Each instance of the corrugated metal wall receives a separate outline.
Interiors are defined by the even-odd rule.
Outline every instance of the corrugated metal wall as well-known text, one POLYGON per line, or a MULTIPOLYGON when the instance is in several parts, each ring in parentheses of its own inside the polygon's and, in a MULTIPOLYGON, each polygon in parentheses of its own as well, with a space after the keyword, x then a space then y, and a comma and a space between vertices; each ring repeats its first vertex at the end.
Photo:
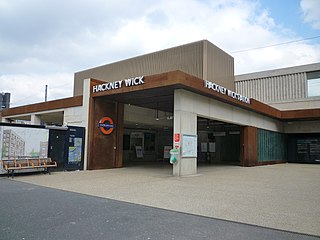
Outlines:
POLYGON ((286 135, 278 132, 274 132, 261 129, 258 129, 258 160, 259 162, 270 161, 283 161, 287 160, 287 139, 286 135))
POLYGON ((234 59, 223 51, 206 40, 204 43, 204 70, 203 79, 204 79, 220 84, 225 87, 234 91, 235 90, 234 75, 234 59))
POLYGON ((234 89, 234 61, 232 57, 208 41, 205 40, 200 41, 180 46, 148 54, 125 60, 90 69, 75 73, 74 84, 74 96, 82 95, 83 87, 83 80, 89 78, 93 78, 110 82, 136 76, 145 75, 145 76, 172 71, 179 70, 202 79, 206 79, 231 89, 234 89))
POLYGON ((166 72, 177 70, 181 70, 192 75, 202 78, 203 68, 203 41, 197 42, 172 48, 165 50, 144 55, 121 61, 90 69, 76 73, 74 83, 74 95, 82 95, 83 80, 87 78, 93 78, 110 82, 113 81, 141 75, 151 75, 166 72))
POLYGON ((306 72, 301 72, 303 73, 298 73, 283 75, 260 78, 238 81, 235 82, 236 91, 248 97, 256 99, 263 102, 273 102, 290 100, 295 99, 306 98, 306 72))

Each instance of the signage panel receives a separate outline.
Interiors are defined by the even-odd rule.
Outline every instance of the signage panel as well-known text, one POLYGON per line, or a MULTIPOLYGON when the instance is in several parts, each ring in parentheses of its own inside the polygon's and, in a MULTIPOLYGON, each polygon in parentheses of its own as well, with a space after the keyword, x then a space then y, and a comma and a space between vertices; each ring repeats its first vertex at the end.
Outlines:
POLYGON ((109 82, 93 86, 93 93, 110 90, 119 89, 125 87, 130 87, 139 85, 144 84, 144 76, 138 76, 140 77, 135 77, 127 79, 115 81, 113 82, 109 82))
POLYGON ((197 136, 195 135, 187 135, 183 134, 182 141, 182 157, 197 157, 197 136))
POLYGON ((113 123, 113 120, 109 117, 105 117, 103 118, 99 121, 98 126, 103 134, 108 135, 112 133, 115 126, 113 123))
POLYGON ((174 136, 174 148, 178 149, 179 147, 180 149, 180 133, 175 133, 174 136))
POLYGON ((247 104, 250 104, 250 100, 249 98, 226 88, 215 83, 211 82, 207 80, 204 80, 204 86, 207 88, 217 92, 221 94, 226 95, 237 100, 241 102, 243 102, 247 104))
MULTIPOLYGON (((44 158, 48 157, 48 149, 49 133, 49 129, 39 128, 26 127, 14 126, 9 126, 0 126, 0 160, 6 160, 24 158, 44 158)), ((2 165, 0 165, 0 174, 5 172, 2 165)))

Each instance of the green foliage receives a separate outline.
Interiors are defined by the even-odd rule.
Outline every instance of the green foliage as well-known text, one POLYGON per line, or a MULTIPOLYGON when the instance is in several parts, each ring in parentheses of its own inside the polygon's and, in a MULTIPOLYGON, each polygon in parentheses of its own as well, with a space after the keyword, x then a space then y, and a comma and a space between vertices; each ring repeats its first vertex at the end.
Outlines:
POLYGON ((32 150, 28 155, 31 157, 38 157, 39 156, 39 152, 36 152, 33 148, 32 150))

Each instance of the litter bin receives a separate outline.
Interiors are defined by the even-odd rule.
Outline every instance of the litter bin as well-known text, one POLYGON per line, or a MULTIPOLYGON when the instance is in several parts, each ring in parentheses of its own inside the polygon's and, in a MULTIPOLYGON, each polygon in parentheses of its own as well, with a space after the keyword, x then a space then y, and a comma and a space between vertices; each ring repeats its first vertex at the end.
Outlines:
POLYGON ((171 164, 175 164, 177 163, 177 159, 179 155, 179 149, 174 149, 176 148, 170 150, 170 162, 171 164))

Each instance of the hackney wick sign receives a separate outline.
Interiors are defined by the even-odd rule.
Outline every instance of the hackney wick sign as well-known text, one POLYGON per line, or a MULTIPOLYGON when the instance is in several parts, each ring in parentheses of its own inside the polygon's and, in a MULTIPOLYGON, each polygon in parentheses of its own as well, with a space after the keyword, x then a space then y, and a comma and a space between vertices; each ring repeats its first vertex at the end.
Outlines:
POLYGON ((250 99, 247 97, 235 92, 228 89, 215 83, 211 82, 207 80, 204 80, 204 86, 207 88, 217 92, 221 94, 226 95, 239 101, 243 102, 247 104, 250 104, 250 99))
POLYGON ((104 91, 112 90, 115 89, 119 89, 125 87, 130 87, 138 85, 144 84, 144 76, 138 76, 140 77, 135 77, 127 79, 115 81, 113 82, 109 82, 93 86, 93 93, 104 91))
MULTIPOLYGON (((101 92, 110 90, 119 89, 125 87, 131 87, 144 84, 144 76, 137 76, 139 77, 135 77, 122 80, 118 80, 113 82, 108 82, 101 84, 100 84, 93 86, 93 93, 101 92)), ((235 92, 217 84, 207 80, 204 80, 204 86, 209 89, 219 93, 235 99, 241 102, 243 102, 247 104, 250 104, 250 99, 247 97, 235 92)))

